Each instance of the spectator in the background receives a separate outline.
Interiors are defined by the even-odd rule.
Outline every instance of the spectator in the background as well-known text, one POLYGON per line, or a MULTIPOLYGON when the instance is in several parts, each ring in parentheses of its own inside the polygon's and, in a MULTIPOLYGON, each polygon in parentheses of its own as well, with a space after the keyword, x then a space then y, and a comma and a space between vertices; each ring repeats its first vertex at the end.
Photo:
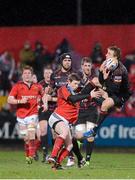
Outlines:
POLYGON ((124 64, 126 67, 129 73, 130 69, 130 66, 133 64, 135 64, 135 53, 131 53, 131 54, 126 55, 125 59, 124 62, 125 60, 124 64))
POLYGON ((20 67, 23 67, 25 65, 29 65, 33 67, 34 61, 35 60, 34 53, 31 47, 31 45, 29 41, 26 41, 24 44, 23 48, 21 49, 19 53, 20 63, 20 67))
POLYGON ((63 54, 63 53, 67 53, 67 52, 71 54, 69 55, 71 55, 73 59, 72 63, 72 67, 75 69, 80 69, 81 67, 80 68, 81 60, 82 56, 77 52, 76 52, 70 43, 65 37, 61 42, 62 43, 58 44, 55 50, 54 56, 55 62, 55 66, 57 66, 53 69, 59 68, 58 67, 59 56, 63 54))
POLYGON ((1 95, 7 95, 11 87, 11 83, 15 69, 15 61, 11 53, 7 51, 5 51, 0 57, 0 87, 1 95))
POLYGON ((132 64, 129 69, 129 80, 132 93, 132 95, 129 99, 125 105, 125 110, 126 116, 131 117, 135 117, 135 64, 132 64))
POLYGON ((69 42, 65 37, 56 47, 55 51, 54 52, 54 56, 53 54, 55 62, 56 65, 55 70, 58 68, 57 64, 58 66, 59 56, 62 55, 64 53, 70 52, 72 48, 69 42))
POLYGON ((92 62, 96 64, 101 64, 103 62, 104 58, 104 56, 102 50, 102 45, 98 42, 96 43, 95 44, 92 51, 91 55, 90 55, 92 59, 92 62))
POLYGON ((130 66, 129 74, 128 77, 129 75, 129 79, 131 90, 131 91, 135 91, 135 63, 130 66))
POLYGON ((76 51, 73 49, 70 51, 70 55, 71 55, 73 59, 72 63, 72 67, 75 69, 79 69, 77 70, 81 69, 81 65, 80 67, 82 57, 81 54, 80 54, 76 51))
POLYGON ((43 80, 43 76, 42 71, 43 73, 43 67, 51 64, 52 62, 52 55, 47 51, 47 47, 44 47, 43 43, 39 41, 36 41, 35 44, 34 54, 35 58, 34 70, 37 76, 39 82, 42 78, 43 80))
POLYGON ((39 57, 43 52, 44 48, 42 42, 38 41, 35 42, 35 47, 34 51, 35 57, 39 57))
POLYGON ((98 71, 99 66, 100 66, 105 58, 105 57, 102 50, 102 45, 98 42, 96 42, 93 48, 92 52, 90 56, 92 60, 92 62, 95 68, 95 71, 98 71))
POLYGON ((135 91, 126 103, 125 106, 125 113, 127 117, 135 117, 135 91))

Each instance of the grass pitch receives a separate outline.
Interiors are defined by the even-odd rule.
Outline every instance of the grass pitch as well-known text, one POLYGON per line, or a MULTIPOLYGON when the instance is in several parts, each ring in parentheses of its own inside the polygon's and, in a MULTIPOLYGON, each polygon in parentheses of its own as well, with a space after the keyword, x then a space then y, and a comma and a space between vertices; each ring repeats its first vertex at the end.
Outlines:
POLYGON ((123 153, 119 154, 115 153, 93 153, 93 155, 91 161, 90 166, 84 167, 80 169, 76 166, 69 168, 65 170, 58 170, 56 171, 52 170, 50 165, 48 164, 41 163, 41 159, 37 162, 34 161, 32 165, 27 165, 25 162, 24 153, 21 151, 1 151, 0 154, 0 178, 11 179, 19 179, 17 178, 26 179, 32 179, 30 178, 37 179, 95 179, 93 178, 100 179, 131 179, 135 178, 135 154, 131 154, 123 153))

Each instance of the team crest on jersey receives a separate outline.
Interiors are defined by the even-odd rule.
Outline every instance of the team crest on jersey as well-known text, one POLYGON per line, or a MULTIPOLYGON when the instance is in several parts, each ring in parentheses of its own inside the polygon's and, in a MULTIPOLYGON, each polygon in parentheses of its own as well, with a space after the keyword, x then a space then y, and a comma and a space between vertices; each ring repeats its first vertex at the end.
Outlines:
POLYGON ((34 85, 33 90, 38 90, 38 88, 39 87, 35 86, 34 85))
POLYGON ((35 93, 39 91, 39 88, 37 86, 33 86, 35 87, 32 87, 32 91, 35 93))
POLYGON ((114 76, 114 82, 119 83, 122 81, 122 76, 114 76))

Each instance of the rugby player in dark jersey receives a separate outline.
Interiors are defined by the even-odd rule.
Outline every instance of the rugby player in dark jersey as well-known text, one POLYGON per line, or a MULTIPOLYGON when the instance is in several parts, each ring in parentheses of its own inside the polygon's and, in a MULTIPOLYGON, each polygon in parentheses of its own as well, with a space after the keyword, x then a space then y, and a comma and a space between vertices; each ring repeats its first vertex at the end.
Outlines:
MULTIPOLYGON (((67 80, 69 75, 73 72, 72 68, 71 64, 72 66, 72 58, 70 54, 69 53, 65 53, 60 56, 60 60, 61 68, 52 74, 51 78, 51 82, 50 85, 53 90, 52 97, 56 97, 57 99, 57 90, 62 86, 67 84, 67 80)), ((83 158, 82 155, 80 159, 79 155, 80 154, 78 148, 79 150, 78 145, 75 139, 73 139, 73 150, 76 156, 77 156, 78 162, 83 162, 82 161, 83 158), (79 160, 78 158, 79 156, 79 160)), ((67 161, 67 166, 71 166, 74 165, 74 157, 72 153, 72 151, 69 155, 68 162, 67 161)), ((56 105, 54 108, 55 109, 56 105)), ((80 164, 82 163, 78 163, 80 164)))
MULTIPOLYGON (((42 162, 46 162, 46 161, 48 154, 48 139, 47 134, 48 124, 48 120, 54 109, 54 103, 55 99, 53 98, 52 97, 50 102, 49 100, 47 107, 48 106, 46 111, 43 112, 42 103, 43 102, 41 102, 39 110, 39 119, 40 135, 41 145, 43 153, 43 158, 42 162)), ((49 92, 48 92, 49 90, 50 78, 53 71, 52 71, 51 67, 44 67, 43 72, 43 77, 45 78, 38 83, 41 84, 44 90, 47 95, 48 96, 49 96, 49 92)))
POLYGON ((69 75, 73 72, 72 67, 72 58, 70 54, 69 53, 65 53, 61 55, 59 59, 60 65, 61 65, 59 69, 52 73, 51 78, 51 86, 54 90, 55 88, 55 92, 57 95, 57 90, 63 85, 67 84, 68 75, 69 75))
POLYGON ((55 131, 57 135, 56 138, 51 155, 48 160, 49 163, 53 163, 54 164, 53 168, 58 169, 63 169, 61 165, 61 163, 63 160, 69 153, 72 150, 73 144, 70 128, 70 124, 74 124, 76 122, 78 115, 80 101, 87 98, 92 98, 90 99, 101 97, 100 92, 94 90, 90 83, 89 86, 91 90, 89 94, 84 94, 84 93, 86 86, 85 87, 80 93, 76 93, 75 91, 80 83, 80 78, 77 74, 73 73, 68 76, 68 78, 67 85, 63 86, 62 87, 58 89, 58 98, 57 107, 50 117, 49 120, 49 124, 51 128, 55 131))
MULTIPOLYGON (((90 130, 91 128, 95 127, 98 117, 98 111, 95 103, 92 102, 91 99, 85 99, 80 102, 80 108, 79 112, 78 119, 75 125, 75 137, 78 139, 82 139, 83 137, 83 133, 90 130)), ((85 86, 88 82, 93 80, 94 82, 97 81, 97 78, 95 74, 94 69, 92 69, 92 62, 90 58, 86 57, 83 57, 81 63, 81 70, 79 73, 79 74, 81 78, 80 87, 81 89, 85 87, 85 86)), ((94 141, 90 142, 89 143, 89 138, 86 142, 86 164, 89 165, 90 160, 94 145, 94 141)), ((79 167, 79 164, 78 165, 79 167)))
MULTIPOLYGON (((54 97, 57 97, 57 90, 62 86, 67 84, 67 80, 69 75, 73 72, 75 71, 72 68, 72 58, 70 54, 71 53, 64 53, 60 56, 59 60, 60 64, 60 68, 53 73, 51 77, 51 85, 50 83, 52 90, 53 88, 53 92, 52 96, 54 97)), ((74 165, 74 157, 72 153, 71 152, 68 160, 68 164, 70 165, 74 165)), ((56 105, 55 103, 54 110, 56 106, 56 105)))
POLYGON ((99 115, 99 119, 96 127, 89 131, 84 134, 87 138, 88 137, 96 135, 97 131, 105 119, 108 115, 110 110, 115 107, 116 108, 121 108, 126 101, 127 101, 131 94, 129 88, 128 74, 126 69, 125 67, 120 60, 121 58, 121 49, 116 46, 111 46, 107 48, 107 50, 106 59, 101 66, 99 72, 99 81, 102 86, 102 93, 103 91, 102 98, 101 110, 99 115))
MULTIPOLYGON (((67 84, 67 80, 69 75, 74 71, 75 72, 72 68, 72 58, 70 54, 69 53, 65 53, 60 56, 60 60, 61 68, 52 74, 51 79, 51 87, 52 87, 54 91, 53 96, 56 96, 57 98, 57 90, 62 86, 67 84)), ((84 163, 82 162, 83 158, 80 154, 78 146, 76 139, 73 139, 73 151, 77 157, 79 164, 84 163), (79 160, 78 158, 79 156, 79 160)), ((73 166, 75 164, 74 161, 74 157, 72 151, 71 151, 68 157, 67 166, 73 166)))

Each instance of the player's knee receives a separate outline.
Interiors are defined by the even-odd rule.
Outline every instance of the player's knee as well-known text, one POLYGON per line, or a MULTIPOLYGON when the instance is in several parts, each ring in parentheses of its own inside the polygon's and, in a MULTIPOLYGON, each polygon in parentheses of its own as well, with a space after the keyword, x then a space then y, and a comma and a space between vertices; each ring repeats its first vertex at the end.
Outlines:
POLYGON ((33 140, 31 139, 35 139, 36 129, 35 125, 33 124, 29 124, 27 129, 28 133, 28 139, 33 140))
POLYGON ((103 101, 101 108, 103 111, 107 111, 109 107, 109 103, 110 105, 109 100, 107 97, 107 99, 103 101))
POLYGON ((105 111, 108 109, 108 105, 106 99, 102 104, 101 108, 104 112, 105 111))
POLYGON ((24 141, 28 139, 27 138, 28 133, 27 129, 23 129, 25 130, 20 130, 19 133, 22 139, 24 139, 24 141))
POLYGON ((101 109, 104 111, 106 111, 110 108, 114 106, 114 102, 112 98, 107 98, 102 104, 101 109))

